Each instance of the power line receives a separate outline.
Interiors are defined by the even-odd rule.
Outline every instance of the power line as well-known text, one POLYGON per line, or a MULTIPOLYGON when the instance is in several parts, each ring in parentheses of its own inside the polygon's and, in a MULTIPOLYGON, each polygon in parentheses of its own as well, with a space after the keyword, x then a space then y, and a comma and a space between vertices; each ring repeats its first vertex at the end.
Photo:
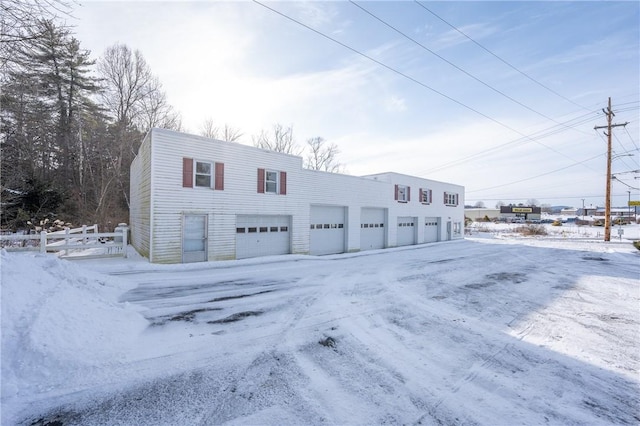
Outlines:
MULTIPOLYGON (((285 14, 257 0, 251 0, 255 3, 286 19, 299 25, 365 58, 381 66, 386 69, 407 79, 414 83, 443 97, 466 109, 471 111, 511 131, 552 151, 570 160, 575 162, 575 160, 563 153, 534 139, 527 135, 496 119, 488 115, 483 113, 476 109, 457 100, 398 70, 348 45, 285 14)), ((577 165, 583 162, 576 162, 577 165)))
POLYGON ((424 50, 430 53, 466 75, 493 91, 528 110, 546 119, 559 124, 556 120, 526 105, 487 83, 469 72, 430 49, 426 46, 382 19, 367 9, 351 0, 348 1, 378 21, 386 26, 422 48, 424 50))
POLYGON ((342 42, 291 17, 277 10, 272 8, 257 0, 251 0, 255 3, 279 15, 284 18, 293 22, 329 40, 381 66, 386 69, 407 79, 420 86, 429 90, 453 102, 458 105, 475 113, 495 123, 516 133, 521 134, 521 133, 505 124, 481 112, 476 109, 457 100, 396 69, 342 42))
MULTIPOLYGON (((486 149, 462 158, 449 162, 428 170, 423 173, 427 174, 435 172, 457 165, 458 165, 490 155, 495 151, 506 149, 508 147, 515 147, 525 143, 528 140, 539 139, 555 135, 566 131, 568 127, 561 128, 557 125, 541 130, 530 135, 527 138, 523 137, 509 141, 494 147, 486 149)), ((592 121, 597 113, 594 111, 567 121, 567 123, 582 119, 578 122, 572 124, 577 125, 592 121)))
POLYGON ((499 188, 535 179, 565 170, 575 166, 595 159, 603 155, 602 153, 595 156, 558 169, 547 172, 534 176, 526 178, 516 181, 502 184, 491 187, 484 188, 470 191, 466 191, 466 193, 470 193, 477 192, 499 188))
POLYGON ((560 94, 527 74, 519 69, 496 54, 472 38, 452 24, 447 21, 428 8, 418 1, 414 0, 415 3, 450 27, 482 49, 509 67, 541 87, 557 96, 583 109, 587 110, 589 109, 560 94))

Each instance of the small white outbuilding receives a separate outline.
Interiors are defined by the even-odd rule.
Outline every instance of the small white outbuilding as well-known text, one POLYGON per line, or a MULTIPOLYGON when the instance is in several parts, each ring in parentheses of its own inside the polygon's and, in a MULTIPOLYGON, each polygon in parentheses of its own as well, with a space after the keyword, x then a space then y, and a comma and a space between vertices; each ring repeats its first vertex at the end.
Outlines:
POLYGON ((131 166, 131 243, 137 251, 155 263, 173 263, 224 260, 293 253, 317 255, 359 251, 450 240, 463 238, 464 208, 464 190, 462 186, 394 173, 384 173, 359 177, 304 169, 301 157, 269 151, 249 146, 161 129, 152 129, 146 136, 131 166))

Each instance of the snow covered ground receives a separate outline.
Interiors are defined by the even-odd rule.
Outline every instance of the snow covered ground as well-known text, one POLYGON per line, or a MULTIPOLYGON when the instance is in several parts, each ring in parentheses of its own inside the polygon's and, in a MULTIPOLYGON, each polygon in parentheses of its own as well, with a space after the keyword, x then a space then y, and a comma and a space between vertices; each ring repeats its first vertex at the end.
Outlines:
POLYGON ((640 253, 628 240, 638 237, 638 226, 626 226, 622 241, 614 229, 609 244, 593 237, 603 229, 559 227, 552 236, 525 238, 513 232, 512 225, 488 225, 474 230, 465 240, 361 253, 319 257, 293 256, 183 265, 151 265, 142 258, 62 261, 51 255, 1 252, 2 274, 2 424, 127 425, 440 424, 512 425, 517 424, 640 424, 640 253))

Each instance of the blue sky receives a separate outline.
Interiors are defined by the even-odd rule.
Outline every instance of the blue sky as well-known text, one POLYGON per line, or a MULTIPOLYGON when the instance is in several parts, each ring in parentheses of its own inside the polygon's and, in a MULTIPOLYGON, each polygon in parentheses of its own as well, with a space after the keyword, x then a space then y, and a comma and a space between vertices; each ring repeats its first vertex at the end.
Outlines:
MULTIPOLYGON (((392 171, 465 185, 467 205, 481 200, 489 207, 502 202, 522 202, 532 198, 553 205, 605 204, 606 137, 592 128, 607 124, 602 110, 611 96, 617 123, 630 122, 625 128, 614 129, 614 174, 639 169, 640 47, 640 2, 634 2, 383 2, 265 2, 218 2, 86 1, 74 11, 77 38, 96 58, 117 41, 140 50, 163 84, 171 104, 182 114, 185 131, 196 133, 207 118, 239 128, 244 134, 241 143, 251 144, 251 136, 277 123, 293 126, 295 138, 302 146, 308 138, 319 136, 339 146, 348 173, 356 175, 392 171)), ((613 183, 614 205, 626 206, 627 198, 640 199, 638 174, 624 173, 613 183)))

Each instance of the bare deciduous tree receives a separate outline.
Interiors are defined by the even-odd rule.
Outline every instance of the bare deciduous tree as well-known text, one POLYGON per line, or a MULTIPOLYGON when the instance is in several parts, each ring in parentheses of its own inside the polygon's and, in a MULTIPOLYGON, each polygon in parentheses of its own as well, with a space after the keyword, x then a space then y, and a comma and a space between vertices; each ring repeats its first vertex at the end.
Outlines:
POLYGON ((260 134, 252 137, 254 146, 263 149, 295 155, 301 155, 303 151, 296 143, 293 137, 293 127, 285 127, 278 123, 273 126, 271 134, 263 129, 260 134))
POLYGON ((139 50, 132 51, 129 47, 123 44, 116 44, 106 49, 104 54, 99 60, 97 66, 98 72, 105 83, 103 101, 113 116, 116 122, 125 126, 133 122, 139 113, 143 101, 155 88, 153 84, 154 78, 150 68, 139 50))
POLYGON ((164 128, 174 130, 181 130, 181 119, 180 114, 167 102, 166 94, 162 89, 162 85, 158 78, 153 76, 149 82, 145 91, 147 95, 141 99, 139 103, 139 110, 136 121, 140 129, 145 133, 150 129, 154 127, 164 128))
POLYGON ((200 135, 213 139, 216 139, 231 142, 236 142, 241 138, 242 134, 239 129, 233 127, 228 124, 226 124, 221 128, 215 125, 213 118, 207 118, 203 123, 200 130, 200 135))
POLYGON ((340 152, 337 146, 334 143, 328 144, 326 140, 321 137, 315 137, 307 140, 308 150, 307 156, 305 160, 305 168, 315 170, 339 173, 343 170, 343 166, 338 162, 337 157, 340 152))

